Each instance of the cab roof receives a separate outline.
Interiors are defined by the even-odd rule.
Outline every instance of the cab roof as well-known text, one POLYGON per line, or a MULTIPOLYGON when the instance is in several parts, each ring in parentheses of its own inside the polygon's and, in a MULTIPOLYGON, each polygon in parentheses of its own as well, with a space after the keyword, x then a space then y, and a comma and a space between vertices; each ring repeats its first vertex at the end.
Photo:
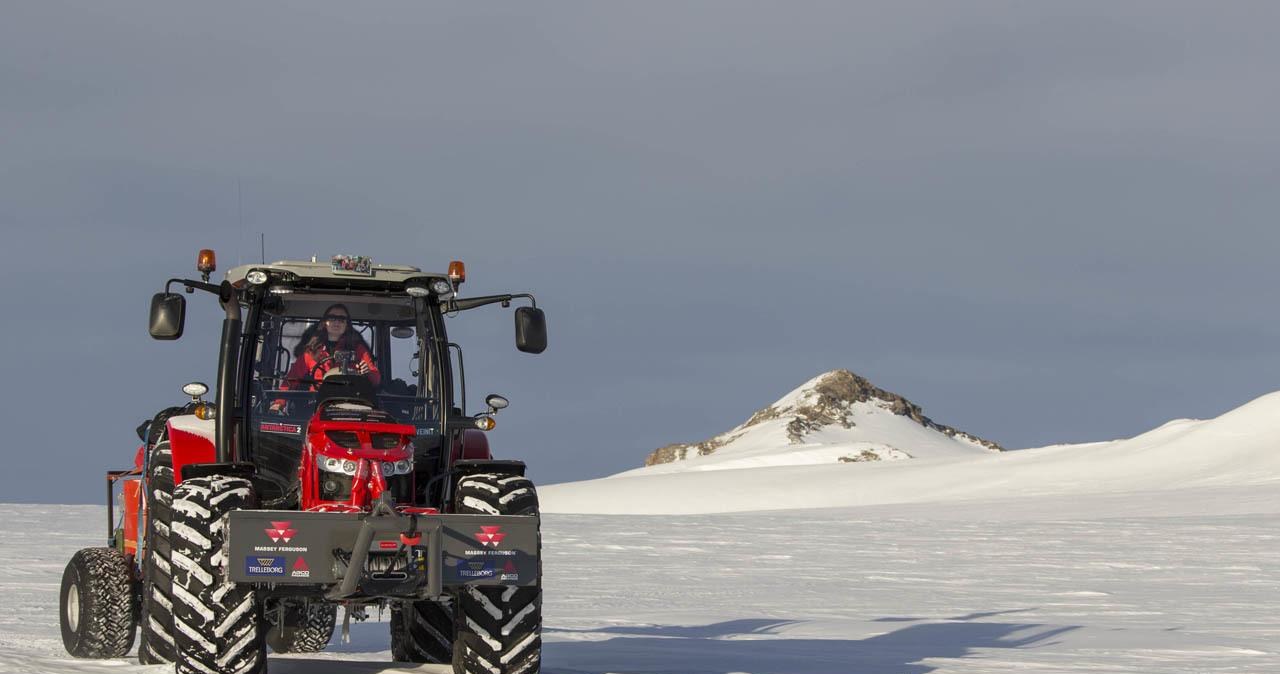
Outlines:
POLYGON ((402 265, 370 264, 368 273, 336 270, 331 261, 305 261, 281 260, 266 264, 251 264, 241 265, 228 270, 225 279, 235 285, 242 285, 248 272, 255 269, 291 274, 301 281, 319 281, 319 285, 333 285, 354 283, 363 286, 401 285, 409 279, 422 278, 428 279, 441 278, 448 278, 447 274, 424 272, 417 267, 402 265))

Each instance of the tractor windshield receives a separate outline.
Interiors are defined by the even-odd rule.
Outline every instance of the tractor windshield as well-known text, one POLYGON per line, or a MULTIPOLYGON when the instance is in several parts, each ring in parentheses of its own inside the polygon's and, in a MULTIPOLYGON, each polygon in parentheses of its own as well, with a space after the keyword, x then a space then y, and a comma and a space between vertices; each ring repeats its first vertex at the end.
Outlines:
POLYGON ((317 408, 317 394, 326 383, 354 382, 363 400, 400 423, 416 426, 415 454, 422 454, 423 465, 434 465, 426 455, 439 450, 438 395, 443 386, 438 356, 434 353, 430 315, 420 318, 410 298, 299 294, 265 305, 260 313, 250 379, 249 434, 260 477, 276 485, 258 485, 279 498, 289 498, 306 427, 317 408))
MULTIPOLYGON (((366 379, 379 407, 404 423, 431 421, 434 415, 435 383, 433 357, 419 358, 420 345, 432 343, 428 335, 419 335, 419 322, 409 298, 351 298, 308 295, 297 300, 285 300, 271 310, 264 308, 258 332, 252 379, 252 408, 257 417, 309 418, 314 409, 317 388, 328 378, 341 374, 366 379)), ((430 330, 430 320, 420 324, 430 330)))

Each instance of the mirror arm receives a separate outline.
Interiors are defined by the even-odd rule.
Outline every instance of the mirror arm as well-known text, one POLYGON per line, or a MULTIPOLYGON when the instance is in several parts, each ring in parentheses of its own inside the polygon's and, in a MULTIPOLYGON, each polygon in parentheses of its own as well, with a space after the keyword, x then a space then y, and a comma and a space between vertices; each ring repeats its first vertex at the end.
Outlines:
POLYGON ((183 285, 188 293, 193 292, 194 289, 199 289, 217 295, 220 293, 220 285, 206 282, 187 279, 172 278, 167 281, 165 285, 165 292, 169 294, 171 285, 175 283, 179 283, 183 285))
POLYGON ((485 296, 450 300, 446 303, 445 310, 449 312, 463 311, 495 303, 501 302, 504 307, 508 307, 513 299, 520 298, 528 298, 533 307, 537 309, 536 300, 532 294, 526 293, 517 294, 509 294, 485 296))

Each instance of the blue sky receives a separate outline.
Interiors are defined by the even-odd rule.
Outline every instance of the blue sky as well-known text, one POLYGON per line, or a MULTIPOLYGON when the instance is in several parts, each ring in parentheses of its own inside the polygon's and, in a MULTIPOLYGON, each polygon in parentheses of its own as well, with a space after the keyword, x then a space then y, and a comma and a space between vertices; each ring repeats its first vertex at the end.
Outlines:
POLYGON ((5 501, 99 501, 102 470, 128 466, 136 444, 132 429, 194 379, 212 380, 218 313, 211 303, 192 302, 187 339, 152 343, 144 331, 146 304, 165 278, 191 272, 198 248, 215 247, 223 265, 256 258, 260 231, 270 259, 351 253, 438 270, 457 257, 469 264, 468 293, 533 290, 548 313, 551 347, 537 358, 513 350, 510 314, 496 308, 463 314, 450 329, 465 346, 472 404, 492 390, 512 399, 492 437, 497 454, 529 461, 540 483, 589 478, 637 466, 655 446, 714 436, 819 372, 844 366, 920 404, 932 418, 1014 447, 1130 436, 1173 418, 1213 416, 1278 387, 1280 322, 1274 309, 1280 138, 1274 3, 603 3, 475 4, 223 3, 216 5, 10 3, 0 24, 0 221, 6 245, 3 421, 10 441, 1 485, 5 501))

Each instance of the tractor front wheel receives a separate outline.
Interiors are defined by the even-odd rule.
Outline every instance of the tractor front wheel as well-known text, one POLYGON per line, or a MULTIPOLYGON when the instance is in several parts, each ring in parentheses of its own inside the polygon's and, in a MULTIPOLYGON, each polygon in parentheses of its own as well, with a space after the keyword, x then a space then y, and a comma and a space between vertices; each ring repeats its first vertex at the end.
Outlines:
MULTIPOLYGON (((467 586, 458 594, 455 612, 456 635, 452 663, 455 674, 531 674, 539 671, 541 652, 541 572, 534 586, 467 586)), ((462 477, 454 494, 454 513, 506 515, 538 515, 538 500, 533 483, 525 477, 501 474, 476 474, 462 477)))
POLYGON ((226 531, 225 515, 233 510, 253 507, 254 500, 252 484, 247 479, 225 476, 187 478, 174 490, 170 531, 174 636, 178 652, 176 670, 178 674, 255 674, 265 671, 266 651, 261 608, 253 588, 234 584, 227 579, 228 562, 224 550, 226 531))
MULTIPOLYGON (((148 516, 142 567, 143 582, 142 605, 140 622, 141 634, 138 656, 141 664, 160 664, 171 663, 177 658, 173 637, 172 600, 172 583, 170 567, 170 526, 172 519, 172 502, 174 487, 174 478, 170 442, 166 438, 149 445, 145 485, 148 516)), ((165 410, 151 427, 164 429, 165 410)))

